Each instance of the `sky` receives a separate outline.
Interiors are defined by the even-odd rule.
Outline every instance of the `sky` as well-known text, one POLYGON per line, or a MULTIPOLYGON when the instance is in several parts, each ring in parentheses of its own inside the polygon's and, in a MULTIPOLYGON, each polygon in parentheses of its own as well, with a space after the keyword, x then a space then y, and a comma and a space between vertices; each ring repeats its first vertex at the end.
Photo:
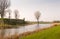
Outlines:
POLYGON ((11 0, 11 4, 10 8, 12 11, 12 16, 10 17, 14 18, 14 14, 13 14, 15 9, 19 10, 19 18, 21 19, 25 18, 26 21, 36 21, 35 15, 34 15, 36 11, 39 11, 41 14, 40 19, 38 20, 43 21, 47 21, 60 20, 60 0, 11 0))

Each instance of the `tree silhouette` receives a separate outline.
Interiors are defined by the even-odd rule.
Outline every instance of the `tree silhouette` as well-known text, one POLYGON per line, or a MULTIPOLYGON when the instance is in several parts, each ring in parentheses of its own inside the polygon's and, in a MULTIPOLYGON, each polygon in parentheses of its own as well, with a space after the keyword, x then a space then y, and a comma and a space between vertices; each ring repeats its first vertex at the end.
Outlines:
POLYGON ((5 11, 10 5, 10 0, 0 0, 0 10, 1 18, 5 17, 4 16, 5 11))
POLYGON ((19 15, 18 16, 19 11, 18 10, 14 10, 15 15, 15 19, 18 19, 19 15))
POLYGON ((12 12, 9 8, 7 11, 9 14, 9 20, 11 17, 11 12, 12 12))
POLYGON ((39 18, 41 14, 38 10, 36 13, 35 11, 35 16, 37 20, 37 21, 39 25, 39 18))

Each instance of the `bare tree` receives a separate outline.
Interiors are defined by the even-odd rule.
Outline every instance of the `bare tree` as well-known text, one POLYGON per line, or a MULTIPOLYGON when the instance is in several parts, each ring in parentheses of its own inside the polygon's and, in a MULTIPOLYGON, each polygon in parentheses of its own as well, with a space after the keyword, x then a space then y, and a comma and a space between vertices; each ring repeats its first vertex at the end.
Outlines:
POLYGON ((0 10, 1 18, 5 17, 4 16, 4 13, 6 9, 10 6, 10 0, 0 0, 0 10))
POLYGON ((19 11, 17 10, 14 11, 15 14, 15 18, 18 19, 19 15, 18 16, 19 11))
POLYGON ((9 8, 7 11, 9 14, 9 20, 11 17, 11 12, 12 12, 9 8))
POLYGON ((36 13, 35 11, 35 16, 37 20, 37 21, 39 25, 39 18, 41 14, 38 10, 36 13))

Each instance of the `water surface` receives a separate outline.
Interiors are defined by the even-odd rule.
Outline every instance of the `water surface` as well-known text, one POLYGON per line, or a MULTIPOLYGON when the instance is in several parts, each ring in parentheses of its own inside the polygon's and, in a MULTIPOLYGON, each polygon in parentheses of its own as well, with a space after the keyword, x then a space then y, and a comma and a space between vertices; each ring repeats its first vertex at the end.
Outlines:
MULTIPOLYGON (((17 34, 15 33, 20 34, 21 34, 25 32, 30 32, 34 31, 38 29, 41 29, 51 27, 52 24, 38 24, 40 25, 35 24, 33 25, 21 26, 17 28, 7 29, 4 30, 5 34, 5 36, 17 34)), ((0 29, 0 35, 1 33, 2 29, 1 31, 0 29)))

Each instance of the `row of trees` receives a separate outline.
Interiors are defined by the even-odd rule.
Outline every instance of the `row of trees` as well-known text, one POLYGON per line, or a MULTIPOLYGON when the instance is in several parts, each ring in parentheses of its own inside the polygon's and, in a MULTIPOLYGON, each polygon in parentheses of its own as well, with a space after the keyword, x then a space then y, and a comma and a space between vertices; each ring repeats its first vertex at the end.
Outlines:
MULTIPOLYGON (((10 20, 11 10, 9 9, 10 5, 10 0, 0 0, 0 10, 1 18, 4 18, 4 16, 6 13, 7 11, 9 14, 9 18, 10 20)), ((14 11, 15 15, 16 20, 18 17, 18 15, 19 11, 17 10, 14 11)))
MULTIPOLYGON (((15 10, 14 11, 15 15, 15 19, 18 19, 19 15, 19 11, 17 9, 15 10)), ((9 20, 11 17, 12 10, 8 9, 9 10, 5 11, 9 13, 9 20)))

